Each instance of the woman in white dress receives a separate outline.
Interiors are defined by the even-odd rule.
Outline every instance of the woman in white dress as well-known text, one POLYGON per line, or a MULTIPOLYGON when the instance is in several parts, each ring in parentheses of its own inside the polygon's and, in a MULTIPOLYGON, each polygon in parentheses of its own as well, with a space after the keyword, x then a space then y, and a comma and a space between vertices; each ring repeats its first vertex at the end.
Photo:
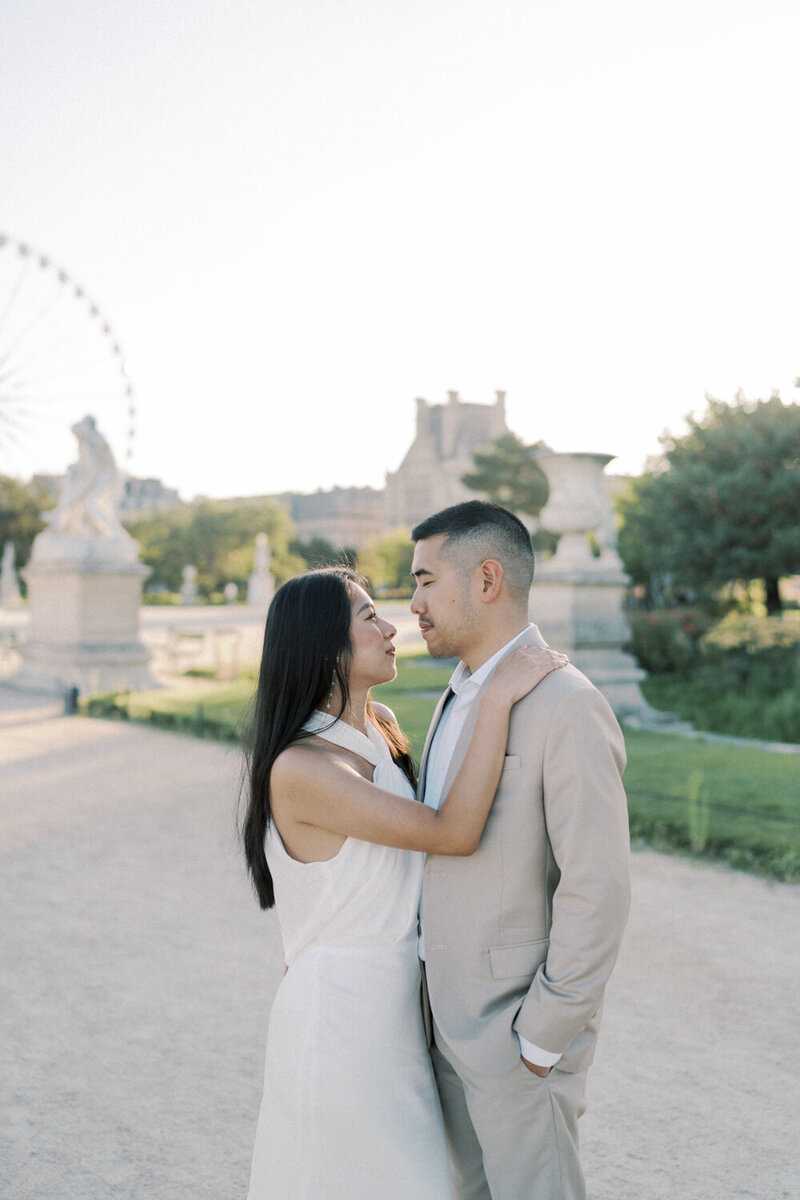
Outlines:
POLYGON ((264 1093, 257 1129, 248 1200, 448 1200, 451 1194, 444 1130, 422 1023, 417 923, 424 851, 463 855, 476 850, 501 772, 511 705, 566 659, 545 648, 517 651, 498 667, 480 705, 480 731, 439 813, 417 802, 407 742, 388 708, 369 702, 369 687, 395 678, 394 627, 378 615, 358 576, 347 568, 330 568, 301 575, 278 589, 268 615, 248 760, 249 802, 243 829, 246 858, 262 909, 276 906, 287 968, 272 1005, 267 1041, 264 1093))

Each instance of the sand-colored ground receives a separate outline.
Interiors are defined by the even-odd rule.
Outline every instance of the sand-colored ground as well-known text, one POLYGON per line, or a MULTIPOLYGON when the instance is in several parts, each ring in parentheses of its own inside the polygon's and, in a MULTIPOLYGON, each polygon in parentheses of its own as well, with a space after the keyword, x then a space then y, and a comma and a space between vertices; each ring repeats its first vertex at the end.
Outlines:
MULTIPOLYGON (((231 750, 146 729, 68 717, 0 686, 0 884, 2 911, 0 1194, 10 1200, 244 1200, 258 1103, 266 1019, 282 963, 274 918, 260 914, 250 894, 235 843, 235 806, 240 762, 231 750)), ((634 854, 634 908, 623 953, 609 991, 599 1054, 590 1076, 590 1107, 583 1123, 584 1156, 593 1200, 783 1200, 800 1195, 797 1115, 800 1110, 800 890, 648 852, 634 854)))

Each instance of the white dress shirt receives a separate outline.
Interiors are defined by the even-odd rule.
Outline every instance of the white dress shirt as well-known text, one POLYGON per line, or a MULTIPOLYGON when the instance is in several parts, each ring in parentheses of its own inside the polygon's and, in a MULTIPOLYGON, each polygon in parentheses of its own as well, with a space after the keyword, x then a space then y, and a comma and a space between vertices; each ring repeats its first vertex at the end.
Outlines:
MULTIPOLYGON (((449 686, 454 695, 444 709, 433 736, 427 760, 424 784, 424 803, 438 810, 444 799, 442 792, 452 756, 466 720, 467 715, 481 687, 498 664, 523 638, 533 626, 529 625, 471 674, 464 661, 459 663, 450 679, 449 686)), ((542 1049, 517 1034, 522 1056, 536 1065, 549 1068, 559 1060, 561 1055, 542 1049)), ((419 949, 420 957, 424 960, 424 941, 420 935, 419 949)))

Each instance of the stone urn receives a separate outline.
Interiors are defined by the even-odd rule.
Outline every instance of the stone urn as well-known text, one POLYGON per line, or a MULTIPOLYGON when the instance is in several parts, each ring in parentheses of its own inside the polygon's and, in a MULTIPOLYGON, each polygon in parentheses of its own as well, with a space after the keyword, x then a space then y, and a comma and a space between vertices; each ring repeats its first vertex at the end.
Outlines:
POLYGON ((644 675, 624 648, 630 637, 622 608, 628 580, 614 545, 614 521, 605 469, 614 456, 596 453, 564 453, 544 452, 535 459, 547 477, 550 489, 548 501, 539 516, 542 527, 561 536, 554 556, 538 563, 530 600, 530 618, 539 626, 545 639, 552 645, 567 652, 574 664, 596 684, 618 714, 640 714, 649 710, 637 686, 644 675), (588 535, 593 534, 601 554, 594 555, 588 535))
POLYGON ((541 564, 540 575, 548 578, 606 574, 622 575, 620 582, 626 582, 621 563, 613 547, 613 520, 604 469, 616 456, 596 453, 563 453, 544 452, 535 459, 549 481, 549 498, 539 517, 542 527, 561 536, 555 556, 541 564), (589 534, 594 534, 603 551, 598 558, 593 554, 589 540, 589 534))

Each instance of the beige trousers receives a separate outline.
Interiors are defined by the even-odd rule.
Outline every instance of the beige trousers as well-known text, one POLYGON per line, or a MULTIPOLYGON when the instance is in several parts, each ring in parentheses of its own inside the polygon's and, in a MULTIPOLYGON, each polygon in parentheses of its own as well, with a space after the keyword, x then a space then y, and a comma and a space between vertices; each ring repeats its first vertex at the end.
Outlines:
POLYGON ((570 1073, 554 1068, 545 1079, 537 1076, 521 1064, 506 1075, 492 1077, 469 1072, 459 1065, 458 1073, 438 1047, 434 1028, 434 1044, 431 1051, 444 1117, 450 1153, 454 1200, 585 1200, 586 1189, 579 1157, 578 1120, 585 1109, 586 1072, 570 1073))

